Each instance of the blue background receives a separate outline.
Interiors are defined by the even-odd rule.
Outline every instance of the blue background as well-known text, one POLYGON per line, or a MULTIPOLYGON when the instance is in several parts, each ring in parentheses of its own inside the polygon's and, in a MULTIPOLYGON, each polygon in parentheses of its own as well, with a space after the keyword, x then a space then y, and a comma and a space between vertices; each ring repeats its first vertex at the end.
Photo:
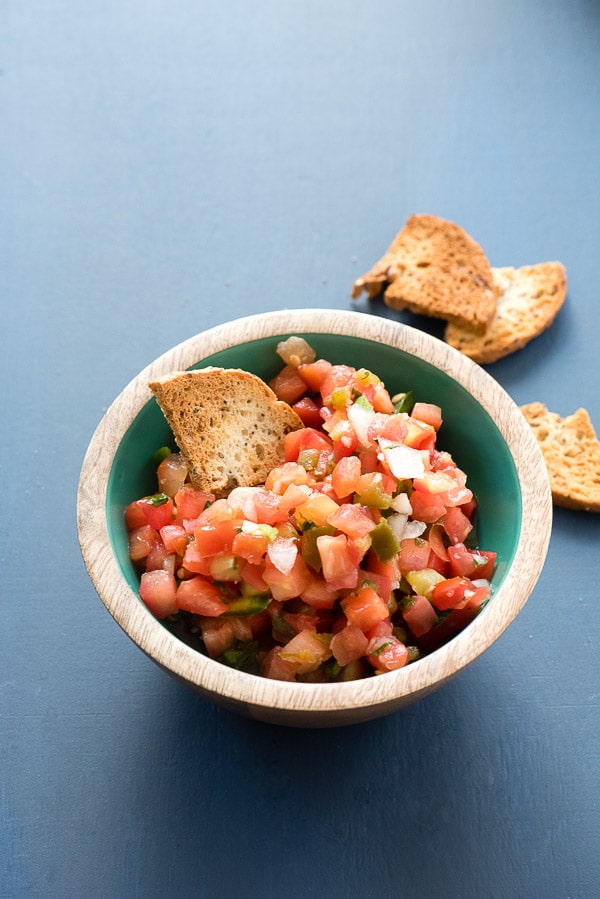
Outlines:
MULTIPOLYGON (((353 281, 379 258, 410 213, 426 212, 452 219, 480 242, 494 266, 560 259, 567 267, 570 295, 554 326, 522 351, 487 368, 520 404, 538 399, 563 416, 584 405, 600 432, 598 262, 600 242, 600 6, 595 0, 313 1, 0 0, 0 253, 2 445, 0 717, 0 894, 9 897, 232 897, 473 897, 575 899, 600 895, 599 516, 557 509, 547 564, 528 605, 496 645, 450 685, 401 713, 368 724, 328 731, 288 730, 245 720, 208 704, 165 676, 120 631, 97 598, 80 558, 75 523, 76 486, 85 448, 106 407, 132 377, 160 353, 199 331, 244 314, 282 308, 354 308, 415 323, 415 319, 348 296, 353 281)), ((417 325, 439 334, 437 324, 419 318, 417 325)))

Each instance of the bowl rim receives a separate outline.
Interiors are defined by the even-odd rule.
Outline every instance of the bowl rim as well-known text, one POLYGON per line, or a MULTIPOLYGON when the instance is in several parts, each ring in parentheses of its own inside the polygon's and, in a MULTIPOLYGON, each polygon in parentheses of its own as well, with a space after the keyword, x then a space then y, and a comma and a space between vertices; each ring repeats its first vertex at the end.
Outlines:
POLYGON ((82 463, 77 494, 77 525, 81 552, 92 583, 108 611, 137 646, 162 667, 207 695, 246 709, 258 708, 323 717, 346 711, 368 708, 372 718, 378 709, 402 705, 438 687, 467 667, 497 640, 522 609, 539 578, 548 549, 552 520, 552 503, 548 474, 537 441, 515 402, 493 377, 477 364, 436 337, 406 324, 359 311, 310 308, 281 310, 255 314, 224 323, 190 337, 159 356, 130 381, 108 408, 93 434, 82 463), (276 681, 234 670, 199 653, 170 633, 149 611, 125 581, 111 546, 106 515, 107 493, 113 459, 121 439, 140 411, 153 397, 147 383, 174 370, 187 369, 214 354, 252 340, 310 332, 340 334, 390 346, 429 363, 465 388, 493 419, 512 456, 520 488, 522 508, 521 529, 513 561, 492 601, 478 618, 435 652, 404 668, 376 677, 343 683, 313 684, 276 681))

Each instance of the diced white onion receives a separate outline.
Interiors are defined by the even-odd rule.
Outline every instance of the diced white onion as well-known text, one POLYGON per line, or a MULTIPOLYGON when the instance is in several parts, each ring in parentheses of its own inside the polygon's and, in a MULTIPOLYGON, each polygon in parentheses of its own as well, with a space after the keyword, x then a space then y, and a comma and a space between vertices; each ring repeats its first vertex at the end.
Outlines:
POLYGON ((368 446, 369 442, 368 431, 370 425, 375 417, 375 413, 373 409, 360 403, 354 403, 347 408, 347 415, 358 440, 364 446, 368 446))
POLYGON ((376 438, 380 447, 386 464, 392 474, 399 479, 406 479, 419 478, 423 477, 425 473, 425 469, 423 457, 420 451, 414 448, 401 444, 390 444, 389 441, 383 438, 376 438))
POLYGON ((408 495, 405 493, 400 493, 393 499, 392 507, 396 512, 408 515, 412 514, 412 507, 408 495))
POLYGON ((426 524, 423 522, 415 520, 416 521, 408 521, 404 530, 403 539, 412 539, 420 537, 426 531, 426 524))

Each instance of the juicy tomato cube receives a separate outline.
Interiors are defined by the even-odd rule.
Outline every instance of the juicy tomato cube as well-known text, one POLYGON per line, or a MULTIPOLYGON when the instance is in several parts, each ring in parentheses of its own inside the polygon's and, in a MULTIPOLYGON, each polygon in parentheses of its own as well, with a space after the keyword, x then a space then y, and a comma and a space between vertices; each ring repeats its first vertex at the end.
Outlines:
POLYGON ((201 574, 187 580, 182 581, 177 588, 175 600, 179 608, 203 616, 216 617, 227 611, 227 606, 223 601, 222 594, 218 587, 201 574))
POLYGON ((496 557, 496 552, 482 551, 466 548, 463 543, 456 543, 455 545, 448 547, 449 568, 451 575, 467 577, 473 579, 484 579, 490 581, 493 574, 496 557))
POLYGON ((287 364, 268 384, 276 395, 278 399, 291 405, 295 403, 306 393, 307 389, 305 381, 299 375, 297 369, 287 364))
POLYGON ((370 631, 376 624, 389 616, 388 606, 372 587, 365 585, 347 596, 341 603, 346 617, 350 623, 355 625, 365 632, 370 631))
POLYGON ((331 640, 330 648, 335 659, 342 667, 361 658, 365 654, 369 640, 362 630, 356 625, 348 623, 345 627, 333 636, 331 640))
POLYGON ((323 422, 319 406, 309 396, 304 397, 292 404, 292 408, 300 418, 306 427, 319 428, 323 422))
POLYGON ((156 618, 163 619, 172 614, 176 614, 179 609, 176 599, 177 587, 174 575, 163 569, 159 569, 142 573, 140 581, 140 596, 148 608, 156 618))
POLYGON ((409 659, 408 648, 394 636, 378 636, 369 640, 366 652, 367 658, 371 665, 378 671, 387 671, 396 670, 405 666, 409 659))
POLYGON ((344 533, 334 536, 324 535, 317 537, 316 543, 321 562, 321 567, 324 580, 337 589, 354 589, 358 582, 358 561, 356 551, 344 533))
POLYGON ((416 638, 420 637, 424 634, 428 632, 438 619, 438 616, 430 601, 424 595, 417 595, 408 599, 402 610, 402 615, 404 620, 416 638))

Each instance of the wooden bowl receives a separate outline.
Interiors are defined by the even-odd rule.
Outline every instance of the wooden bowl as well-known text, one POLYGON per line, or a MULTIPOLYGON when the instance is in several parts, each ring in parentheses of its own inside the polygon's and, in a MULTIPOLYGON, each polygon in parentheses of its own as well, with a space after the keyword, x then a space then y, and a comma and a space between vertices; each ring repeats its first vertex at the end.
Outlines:
POLYGON ((313 727, 345 725, 391 713, 436 689, 480 656, 514 619, 533 590, 543 566, 551 532, 552 504, 547 474, 539 448, 517 406, 497 382, 475 363, 435 338, 402 324, 358 312, 309 309, 259 314, 207 330, 166 352, 131 381, 110 407, 93 436, 82 466, 78 495, 78 531, 83 557, 93 584, 109 612, 132 640, 157 664, 205 696, 233 710, 272 723, 313 727), (418 399, 442 406, 444 421, 438 442, 468 474, 468 483, 479 500, 478 529, 479 544, 498 553, 491 601, 466 629, 429 655, 395 672, 346 683, 319 684, 279 682, 237 671, 208 658, 186 644, 152 616, 138 596, 138 577, 129 559, 123 511, 129 501, 156 491, 153 451, 174 441, 147 383, 171 371, 210 364, 247 369, 268 380, 280 367, 275 344, 291 334, 303 334, 322 358, 372 370, 382 378, 391 393, 412 389, 418 399))

